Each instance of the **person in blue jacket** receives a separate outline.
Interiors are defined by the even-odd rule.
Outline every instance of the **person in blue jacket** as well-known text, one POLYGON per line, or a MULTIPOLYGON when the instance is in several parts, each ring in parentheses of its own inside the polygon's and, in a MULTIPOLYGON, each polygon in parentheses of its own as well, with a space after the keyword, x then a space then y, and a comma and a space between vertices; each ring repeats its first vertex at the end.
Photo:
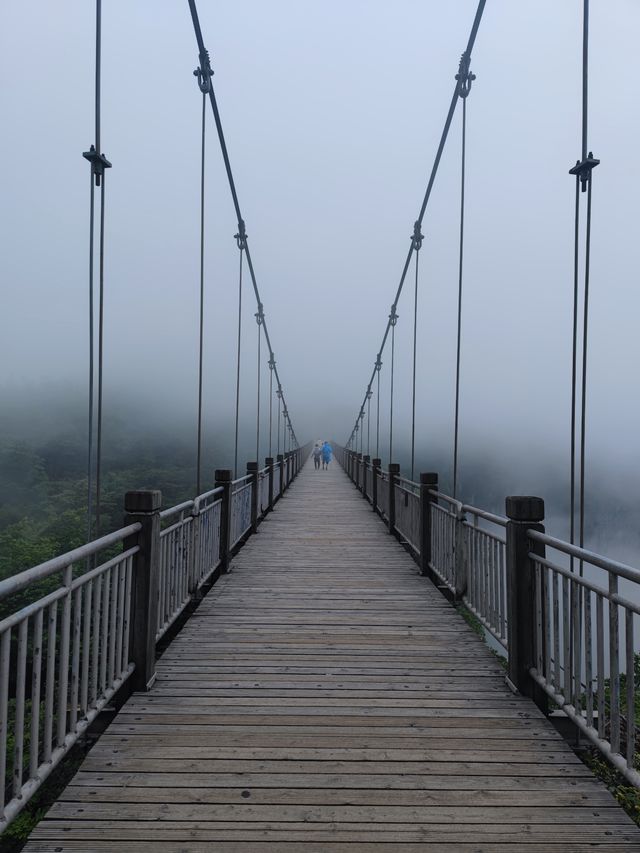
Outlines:
POLYGON ((324 470, 328 468, 332 458, 332 450, 330 444, 326 440, 322 447, 322 466, 324 470))

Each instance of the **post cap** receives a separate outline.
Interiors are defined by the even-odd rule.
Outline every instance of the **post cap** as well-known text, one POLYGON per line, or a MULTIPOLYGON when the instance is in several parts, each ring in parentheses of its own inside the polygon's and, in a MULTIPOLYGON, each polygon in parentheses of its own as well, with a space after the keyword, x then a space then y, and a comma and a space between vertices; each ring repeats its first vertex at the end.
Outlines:
POLYGON ((251 462, 247 462, 247 473, 253 473, 257 471, 258 469, 258 463, 255 461, 249 461, 251 462))
POLYGON ((371 458, 370 455, 365 455, 362 457, 364 462, 369 463, 371 458))
POLYGON ((400 467, 399 463, 389 463, 388 468, 388 472, 394 474, 398 474, 400 471, 400 467))
POLYGON ((128 513, 150 513, 160 510, 162 503, 162 495, 160 490, 134 490, 125 492, 125 511, 128 513))
POLYGON ((507 496, 505 503, 507 516, 510 520, 517 521, 539 522, 544 520, 544 501, 542 498, 533 496, 507 496))
POLYGON ((273 457, 269 456, 270 457, 265 457, 265 464, 267 467, 273 465, 274 459, 273 457))
POLYGON ((372 461, 373 468, 374 467, 380 468, 381 466, 381 459, 379 458, 374 458, 372 461))
POLYGON ((284 460, 283 454, 277 454, 277 461, 280 462, 284 460))
POLYGON ((229 469, 216 469, 214 474, 216 484, 224 482, 230 482, 232 479, 232 471, 229 469))
POLYGON ((421 472, 420 475, 420 484, 423 485, 438 486, 438 473, 434 472, 421 472))

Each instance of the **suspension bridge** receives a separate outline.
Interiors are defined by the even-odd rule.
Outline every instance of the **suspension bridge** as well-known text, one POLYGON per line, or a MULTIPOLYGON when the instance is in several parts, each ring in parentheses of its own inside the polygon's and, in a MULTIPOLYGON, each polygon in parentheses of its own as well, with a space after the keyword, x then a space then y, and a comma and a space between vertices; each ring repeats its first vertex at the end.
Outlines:
POLYGON ((202 98, 199 358, 195 497, 166 508, 159 490, 128 491, 123 497, 123 527, 102 529, 105 181, 112 164, 101 149, 101 0, 96 2, 95 141, 83 155, 90 165, 89 390, 86 545, 0 580, 0 778, 4 779, 1 828, 15 820, 80 744, 93 743, 72 779, 30 835, 26 851, 168 851, 428 850, 434 853, 640 851, 640 830, 572 747, 589 746, 632 788, 640 788, 636 662, 640 571, 584 548, 585 455, 592 174, 599 162, 587 146, 589 2, 583 4, 581 157, 570 170, 575 179, 575 251, 571 410, 571 530, 568 542, 547 534, 541 497, 505 495, 504 516, 464 502, 457 487, 464 245, 466 104, 474 79, 470 62, 486 2, 479 3, 455 78, 449 109, 379 349, 352 431, 327 471, 310 466, 311 442, 299 444, 277 366, 213 86, 213 74, 194 0, 188 0, 200 64, 194 73, 202 98), (417 330, 421 226, 458 105, 463 105, 453 479, 451 494, 442 490, 438 473, 416 471, 417 330), (206 489, 202 458, 203 414, 205 137, 211 108, 237 223, 238 319, 233 467, 216 469, 214 487, 206 489), (413 261, 415 276, 413 304, 412 421, 409 471, 394 463, 394 384, 397 307, 413 261), (239 469, 243 276, 248 273, 257 307, 256 458, 239 469), (390 378, 388 460, 383 464, 380 447, 380 376, 386 351, 390 378), (260 376, 268 367, 268 397, 260 376))

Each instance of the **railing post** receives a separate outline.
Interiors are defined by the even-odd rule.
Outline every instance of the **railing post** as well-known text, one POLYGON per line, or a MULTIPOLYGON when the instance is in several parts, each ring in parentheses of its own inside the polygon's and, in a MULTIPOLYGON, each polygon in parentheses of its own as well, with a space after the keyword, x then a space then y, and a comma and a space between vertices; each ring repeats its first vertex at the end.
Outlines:
POLYGON ((273 510, 274 502, 274 461, 273 457, 265 457, 265 465, 268 469, 268 505, 267 510, 269 511, 273 510))
MULTIPOLYGON (((508 661, 508 677, 513 686, 521 693, 531 698, 544 713, 548 708, 547 696, 529 675, 529 670, 536 665, 536 601, 535 569, 529 551, 544 556, 544 545, 529 541, 528 530, 544 531, 544 502, 540 497, 524 496, 511 496, 506 498, 506 513, 508 520, 506 534, 508 661)), ((544 625, 545 613, 540 615, 544 625)), ((541 604, 546 604, 540 596, 541 604)))
POLYGON ((372 462, 372 508, 375 513, 377 511, 378 501, 378 475, 381 468, 381 458, 374 458, 372 462))
POLYGON ((367 499, 367 486, 368 472, 368 468, 370 461, 370 455, 363 455, 363 466, 362 489, 363 498, 367 499))
POLYGON ((430 492, 438 490, 438 474, 434 472, 420 473, 420 571, 423 576, 429 574, 432 557, 432 527, 431 504, 436 500, 430 492))
POLYGON ((254 534, 257 532, 258 508, 259 470, 257 461, 255 462, 247 462, 247 475, 251 475, 251 533, 254 534))
POLYGON ((355 456, 355 474, 354 481, 356 489, 360 490, 361 474, 361 465, 362 455, 358 453, 355 456))
POLYGON ((280 472, 278 494, 278 499, 282 498, 284 490, 284 454, 277 454, 277 465, 280 472))
POLYGON ((389 493, 388 497, 389 501, 389 517, 388 521, 390 534, 395 534, 395 519, 396 515, 395 510, 395 485, 397 477, 400 471, 400 467, 398 463, 389 463, 388 468, 388 487, 389 493))
POLYGON ((161 492, 157 490, 143 491, 128 491, 125 496, 125 525, 141 523, 141 531, 124 541, 124 550, 137 545, 140 549, 133 557, 133 583, 130 622, 131 627, 130 644, 131 661, 136 665, 132 678, 132 690, 145 691, 150 689, 156 679, 155 662, 156 636, 158 617, 158 593, 160 554, 160 512, 162 499, 161 492))
POLYGON ((466 516, 461 508, 456 510, 455 529, 454 558, 454 596, 455 600, 461 599, 467 589, 468 573, 468 562, 466 542, 465 527, 466 516))
POLYGON ((228 573, 230 552, 231 530, 231 503, 232 473, 230 469, 217 469, 215 472, 215 488, 223 488, 221 500, 220 533, 220 569, 221 573, 228 573))

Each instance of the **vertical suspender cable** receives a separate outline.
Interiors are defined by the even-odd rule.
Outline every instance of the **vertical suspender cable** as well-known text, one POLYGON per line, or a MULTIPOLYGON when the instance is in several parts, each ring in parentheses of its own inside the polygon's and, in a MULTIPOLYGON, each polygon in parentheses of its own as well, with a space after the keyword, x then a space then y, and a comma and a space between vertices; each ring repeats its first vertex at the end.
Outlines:
POLYGON ((367 455, 371 455, 370 438, 371 414, 371 403, 372 391, 369 389, 367 396, 367 455))
POLYGON ((97 406, 96 459, 96 536, 100 537, 101 519, 101 485, 102 453, 102 425, 103 403, 103 360, 104 338, 104 235, 105 213, 105 179, 103 175, 100 199, 99 252, 99 303, 98 326, 98 362, 97 391, 98 395, 97 406))
POLYGON ((393 431, 394 387, 394 370, 395 348, 395 328, 398 316, 393 305, 391 315, 390 313, 391 333, 391 356, 390 379, 390 414, 389 437, 389 463, 393 462, 393 431))
POLYGON ((89 248, 89 378, 88 390, 89 392, 88 431, 87 475, 87 542, 91 541, 93 525, 93 435, 94 429, 93 425, 94 403, 94 375, 95 371, 94 358, 94 258, 95 199, 94 176, 92 171, 90 175, 90 208, 89 229, 90 233, 89 248))
POLYGON ((281 391, 279 387, 276 392, 277 394, 278 403, 277 410, 277 455, 280 455, 280 438, 281 416, 281 391))
POLYGON ((260 415, 261 393, 261 346, 262 324, 262 305, 259 305, 259 309, 256 315, 256 320, 258 329, 257 350, 257 406, 256 429, 256 461, 259 470, 262 466, 260 464, 260 415))
POLYGON ((95 144, 91 145, 89 151, 83 152, 83 156, 91 165, 89 261, 89 403, 87 469, 87 534, 89 541, 93 534, 94 487, 93 482, 94 461, 93 455, 94 413, 95 346, 94 323, 95 213, 95 187, 101 188, 100 199, 99 255, 98 380, 98 398, 95 473, 95 534, 99 535, 100 523, 102 420, 103 333, 104 309, 104 218, 105 214, 104 193, 105 170, 112 165, 101 151, 101 17, 102 5, 101 0, 96 0, 96 19, 95 90, 94 97, 95 119, 95 144))
MULTIPOLYGON (((571 411, 571 456, 570 537, 573 545, 575 537, 575 464, 577 385, 578 310, 579 252, 579 185, 583 193, 587 191, 587 204, 584 261, 583 311, 581 376, 581 395, 579 493, 579 546, 584 547, 584 531, 585 509, 584 505, 585 487, 586 423, 587 370, 588 362, 588 323, 590 267, 592 191, 593 170, 600 162, 588 149, 588 52, 589 30, 589 0, 583 1, 582 106, 581 159, 569 172, 576 176, 576 196, 574 230, 574 280, 571 411)), ((578 573, 583 574, 583 564, 580 560, 578 573)), ((570 567, 573 571, 573 560, 570 567)))
POLYGON ((240 231, 236 236, 238 247, 240 251, 239 267, 238 308, 237 354, 236 385, 235 426, 234 457, 234 478, 238 477, 238 449, 239 425, 240 374, 241 360, 241 339, 242 317, 242 288, 243 266, 244 244, 243 236, 240 231))
POLYGON ((376 405, 377 410, 376 419, 376 458, 379 458, 380 418, 380 379, 381 363, 378 359, 376 363, 377 382, 376 405))
POLYGON ((419 221, 416 221, 414 227, 413 244, 415 252, 415 275, 414 298, 413 337, 412 391, 412 414, 411 437, 411 474, 410 479, 414 481, 415 463, 415 415, 416 393, 416 366, 417 344, 417 323, 418 301, 419 267, 419 252, 422 245, 423 236, 421 230, 419 221))
POLYGON ((269 361, 269 457, 272 458, 272 434, 273 416, 272 418, 273 410, 273 376, 274 362, 272 358, 269 361))
POLYGON ((459 93, 462 103, 461 175, 460 210, 459 245, 458 293, 457 312, 457 338, 456 361, 455 398, 454 431, 453 486, 453 497, 457 497, 458 471, 459 422, 461 345, 461 328, 463 284, 464 228, 465 202, 466 148, 466 110, 467 98, 475 75, 470 72, 469 65, 470 57, 466 53, 462 55, 458 75, 459 93))
POLYGON ((202 419, 203 375, 204 311, 204 226, 205 204, 205 142, 206 120, 206 92, 202 92, 201 145, 201 167, 200 190, 200 292, 199 315, 199 356, 198 379, 198 404, 197 427, 197 460, 196 483, 196 494, 201 494, 202 419))

